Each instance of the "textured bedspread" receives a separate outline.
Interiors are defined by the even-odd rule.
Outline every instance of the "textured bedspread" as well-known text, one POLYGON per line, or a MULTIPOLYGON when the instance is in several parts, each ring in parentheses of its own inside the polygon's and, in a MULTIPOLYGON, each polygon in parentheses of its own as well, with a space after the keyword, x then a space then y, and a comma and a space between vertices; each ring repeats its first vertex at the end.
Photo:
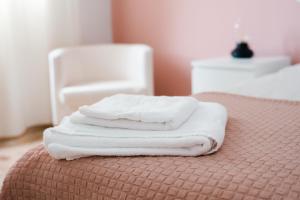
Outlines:
POLYGON ((224 144, 218 152, 212 155, 197 157, 90 157, 72 161, 56 160, 51 158, 42 146, 31 150, 24 155, 11 169, 5 180, 0 199, 146 199, 265 199, 300 199, 300 102, 277 101, 267 100, 217 93, 208 93, 197 96, 200 100, 215 101, 221 103, 227 107, 229 112, 229 120, 224 144))

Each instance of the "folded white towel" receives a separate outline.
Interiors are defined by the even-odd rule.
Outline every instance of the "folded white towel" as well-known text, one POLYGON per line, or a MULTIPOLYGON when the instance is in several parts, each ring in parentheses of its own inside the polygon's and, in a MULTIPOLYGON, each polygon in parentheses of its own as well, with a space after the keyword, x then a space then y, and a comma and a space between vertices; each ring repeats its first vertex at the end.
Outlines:
POLYGON ((178 129, 170 131, 144 131, 113 128, 108 128, 86 125, 72 123, 69 117, 66 117, 61 124, 57 127, 47 129, 44 133, 44 144, 50 155, 57 159, 66 159, 68 160, 95 155, 110 156, 123 156, 146 155, 196 156, 211 153, 217 151, 221 146, 223 142, 227 120, 227 114, 226 110, 222 105, 215 103, 210 103, 200 102, 196 110, 189 119, 178 129))
POLYGON ((198 106, 198 101, 192 97, 178 97, 156 96, 132 95, 120 94, 105 98, 97 103, 90 106, 83 106, 79 108, 80 115, 77 113, 71 116, 72 122, 108 127, 123 128, 143 130, 169 130, 178 128, 184 122, 188 119, 198 106))
POLYGON ((164 130, 171 130, 175 128, 171 123, 153 123, 136 121, 124 119, 114 120, 109 120, 96 118, 92 117, 88 117, 84 115, 79 112, 74 112, 70 117, 71 122, 79 124, 93 125, 98 126, 114 128, 120 128, 136 130, 151 130, 155 131, 159 130, 163 131, 164 130))

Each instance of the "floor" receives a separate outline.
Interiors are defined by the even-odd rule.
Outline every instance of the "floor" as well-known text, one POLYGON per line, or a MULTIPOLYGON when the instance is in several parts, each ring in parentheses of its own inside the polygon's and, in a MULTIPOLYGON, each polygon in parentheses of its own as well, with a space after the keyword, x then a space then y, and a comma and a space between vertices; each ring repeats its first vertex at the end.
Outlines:
POLYGON ((6 173, 7 173, 9 169, 22 155, 30 149, 36 146, 42 142, 42 133, 44 129, 48 127, 49 126, 41 126, 37 127, 33 127, 28 129, 24 134, 19 137, 11 139, 4 139, 0 140, 0 189, 2 184, 2 183, 6 173))

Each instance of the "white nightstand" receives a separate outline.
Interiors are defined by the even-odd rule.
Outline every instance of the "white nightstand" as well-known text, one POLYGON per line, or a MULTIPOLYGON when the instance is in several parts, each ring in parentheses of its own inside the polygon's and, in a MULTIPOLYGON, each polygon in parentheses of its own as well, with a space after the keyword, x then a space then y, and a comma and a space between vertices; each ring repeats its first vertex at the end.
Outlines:
POLYGON ((192 68, 192 94, 208 91, 216 91, 225 92, 229 89, 236 86, 244 81, 253 79, 260 76, 275 72, 284 67, 290 65, 290 57, 281 56, 279 57, 260 57, 248 59, 222 58, 213 59, 205 60, 195 60, 191 62, 192 68))

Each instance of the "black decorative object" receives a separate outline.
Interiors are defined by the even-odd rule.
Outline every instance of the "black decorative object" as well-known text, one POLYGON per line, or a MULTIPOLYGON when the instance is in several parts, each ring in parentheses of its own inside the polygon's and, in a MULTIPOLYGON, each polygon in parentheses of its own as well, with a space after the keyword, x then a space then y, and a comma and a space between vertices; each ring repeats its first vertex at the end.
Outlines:
POLYGON ((253 57, 254 53, 253 52, 249 47, 247 42, 239 42, 236 47, 231 53, 231 55, 235 58, 249 58, 253 57))

